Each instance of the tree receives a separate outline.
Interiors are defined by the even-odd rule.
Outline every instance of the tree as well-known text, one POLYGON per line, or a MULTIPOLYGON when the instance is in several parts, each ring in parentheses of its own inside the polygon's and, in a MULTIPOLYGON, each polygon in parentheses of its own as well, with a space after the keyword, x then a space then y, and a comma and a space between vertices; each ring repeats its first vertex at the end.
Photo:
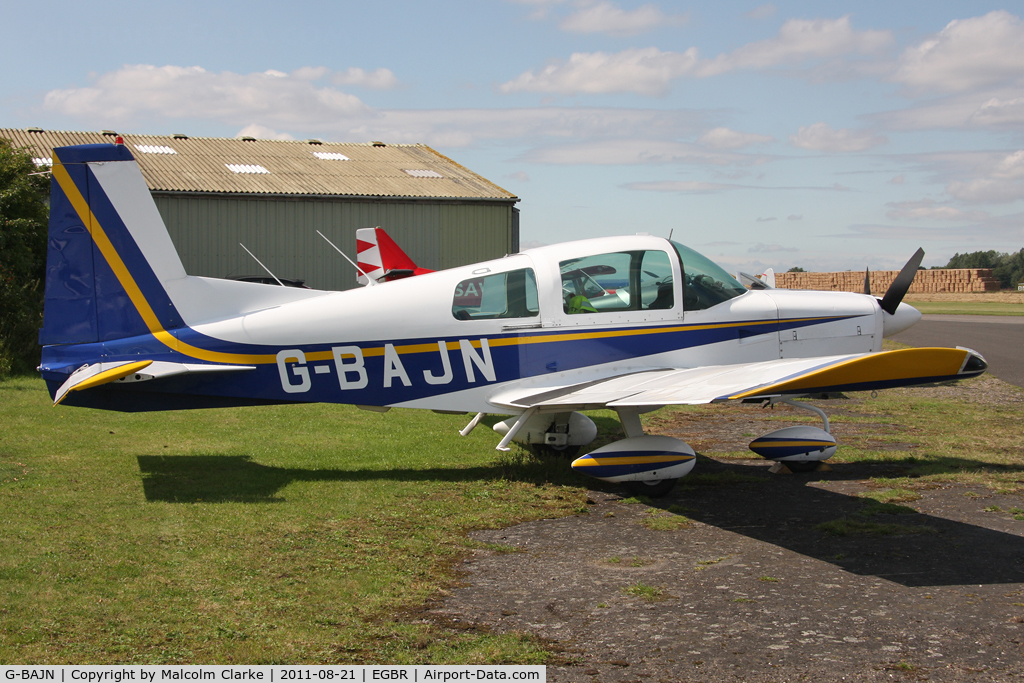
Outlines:
POLYGON ((993 276, 1000 280, 1004 288, 1009 288, 1016 289, 1018 283, 1024 282, 1024 248, 1019 251, 1014 253, 1004 254, 999 265, 993 268, 993 276))
POLYGON ((795 266, 790 268, 787 272, 798 273, 806 272, 804 268, 797 266, 795 266))
POLYGON ((0 139, 0 377, 33 371, 39 362, 38 330, 42 325, 42 317, 47 239, 49 180, 46 175, 40 175, 29 154, 11 146, 9 141, 0 139))
POLYGON ((992 250, 988 251, 980 251, 962 254, 956 253, 944 268, 992 269, 994 277, 998 279, 1004 288, 1015 288, 1019 282, 1024 281, 1024 248, 1014 253, 1003 253, 992 250))

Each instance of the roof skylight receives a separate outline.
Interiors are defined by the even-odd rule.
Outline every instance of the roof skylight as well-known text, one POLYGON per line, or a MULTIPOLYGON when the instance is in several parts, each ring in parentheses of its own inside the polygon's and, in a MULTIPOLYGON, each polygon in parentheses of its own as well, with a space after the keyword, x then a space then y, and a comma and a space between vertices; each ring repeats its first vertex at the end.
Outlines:
POLYGON ((172 147, 161 145, 145 145, 135 144, 136 149, 143 153, 156 154, 178 154, 172 147))
POLYGON ((345 161, 350 160, 350 158, 340 153, 332 152, 313 152, 313 155, 320 159, 325 160, 334 160, 345 161))
POLYGON ((405 173, 409 174, 411 176, 421 178, 443 178, 444 176, 432 170, 403 169, 405 173))
POLYGON ((51 158, 33 158, 32 161, 36 167, 51 166, 53 165, 51 158))
POLYGON ((269 174, 270 172, 263 166, 255 164, 224 164, 228 169, 235 173, 242 174, 269 174))

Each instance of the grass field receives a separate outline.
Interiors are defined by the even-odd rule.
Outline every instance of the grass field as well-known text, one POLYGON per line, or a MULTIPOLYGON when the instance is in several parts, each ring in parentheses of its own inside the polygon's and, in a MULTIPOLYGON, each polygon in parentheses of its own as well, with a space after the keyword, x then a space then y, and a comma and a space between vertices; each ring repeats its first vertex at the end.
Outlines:
POLYGON ((450 564, 474 547, 465 530, 573 513, 585 506, 582 481, 563 464, 495 452, 496 435, 483 425, 466 439, 456 433, 469 418, 398 410, 386 415, 331 404, 138 414, 123 414, 73 408, 51 408, 41 380, 20 377, 0 384, 0 611, 0 663, 327 662, 537 662, 547 655, 533 638, 442 630, 418 623, 413 612, 454 580, 450 564))
MULTIPOLYGON (((469 417, 396 410, 384 415, 333 404, 124 414, 51 406, 40 379, 18 378, 0 384, 0 663, 543 663, 553 656, 532 636, 440 627, 421 619, 422 608, 457 580, 455 564, 475 547, 465 531, 585 512, 585 489, 602 483, 573 474, 564 460, 539 460, 518 449, 503 455, 493 450, 498 437, 483 425, 465 439, 456 434, 469 417)), ((893 389, 832 420, 850 433, 836 461, 907 462, 912 481, 879 482, 880 487, 905 490, 921 482, 963 481, 1014 490, 1024 486, 1024 457, 1019 427, 1021 391, 998 384, 1009 397, 983 402, 963 398, 984 384, 946 395, 893 389), (910 450, 888 445, 911 443, 910 450)), ((758 410, 751 406, 703 406, 678 411, 680 415, 706 409, 705 429, 714 430, 727 410, 758 410)), ((611 412, 592 413, 604 442, 618 437, 619 427, 611 412)))

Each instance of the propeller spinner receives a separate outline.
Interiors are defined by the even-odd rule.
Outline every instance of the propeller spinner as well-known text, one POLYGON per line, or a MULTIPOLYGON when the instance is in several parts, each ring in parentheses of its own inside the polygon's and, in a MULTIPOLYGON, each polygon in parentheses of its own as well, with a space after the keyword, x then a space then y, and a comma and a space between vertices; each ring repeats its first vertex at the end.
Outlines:
POLYGON ((889 315, 883 317, 883 336, 887 337, 898 333, 910 327, 920 320, 921 314, 918 310, 908 304, 903 304, 902 301, 909 289, 924 257, 924 250, 919 248, 901 270, 879 302, 882 310, 889 315))
POLYGON ((919 248, 899 273, 880 301, 881 309, 893 316, 909 289, 924 257, 924 250, 919 248))

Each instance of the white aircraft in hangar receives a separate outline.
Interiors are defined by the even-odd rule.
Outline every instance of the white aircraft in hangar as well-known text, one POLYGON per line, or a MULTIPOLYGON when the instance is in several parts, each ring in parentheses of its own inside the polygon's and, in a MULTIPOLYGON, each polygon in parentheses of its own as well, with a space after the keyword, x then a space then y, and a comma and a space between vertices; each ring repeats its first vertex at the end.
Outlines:
MULTIPOLYGON (((187 275, 129 149, 119 144, 74 146, 54 149, 41 373, 56 404, 134 411, 307 402, 345 403, 380 410, 397 407, 477 414, 462 433, 474 428, 485 413, 511 416, 494 427, 504 434, 497 447, 506 450, 511 440, 575 452, 596 438, 596 425, 579 411, 606 408, 617 412, 627 437, 574 460, 576 470, 654 496, 666 494, 694 466, 695 451, 679 439, 644 434, 639 415, 664 406, 739 401, 777 402, 815 393, 919 385, 977 376, 988 367, 980 355, 968 349, 931 348, 881 351, 882 338, 904 330, 920 318, 919 311, 902 302, 924 253, 917 252, 882 299, 855 293, 747 289, 711 261, 676 241, 645 235, 590 239, 527 250, 504 258, 340 292, 292 288, 187 275)), ((836 451, 826 427, 788 427, 753 441, 752 450, 796 469, 813 467, 836 451)))

